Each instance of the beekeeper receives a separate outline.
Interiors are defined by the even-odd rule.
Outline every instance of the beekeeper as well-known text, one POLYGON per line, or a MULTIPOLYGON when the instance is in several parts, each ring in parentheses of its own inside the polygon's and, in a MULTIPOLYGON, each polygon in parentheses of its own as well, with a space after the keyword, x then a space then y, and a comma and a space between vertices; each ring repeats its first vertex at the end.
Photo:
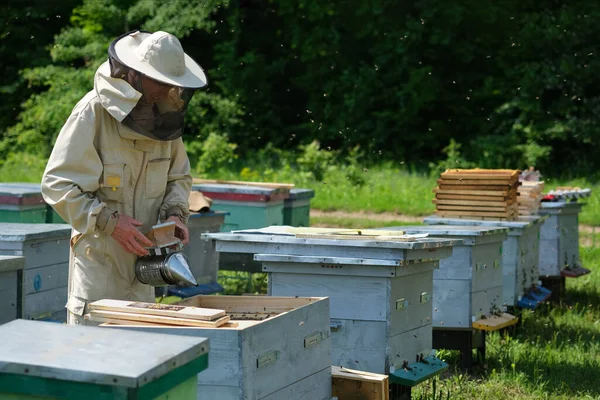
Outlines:
POLYGON ((134 31, 121 36, 110 44, 107 61, 98 68, 94 80, 94 88, 78 102, 59 134, 42 178, 42 193, 45 200, 72 228, 67 308, 69 324, 83 324, 89 302, 105 298, 154 302, 154 287, 140 283, 135 276, 135 264, 138 256, 148 255, 146 247, 152 244, 141 232, 160 222, 175 221, 176 234, 185 245, 190 239, 186 225, 189 214, 188 203, 192 180, 189 162, 182 139, 185 112, 195 90, 206 86, 207 80, 202 68, 184 52, 178 39, 170 33, 134 31))

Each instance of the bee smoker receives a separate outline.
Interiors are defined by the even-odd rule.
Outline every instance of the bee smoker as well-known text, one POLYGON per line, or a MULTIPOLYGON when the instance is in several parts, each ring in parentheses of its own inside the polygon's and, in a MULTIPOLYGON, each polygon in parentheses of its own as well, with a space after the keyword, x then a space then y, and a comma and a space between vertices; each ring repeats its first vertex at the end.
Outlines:
POLYGON ((181 251, 183 246, 180 240, 174 236, 175 222, 168 222, 151 227, 153 228, 145 234, 155 245, 147 249, 151 255, 138 258, 135 267, 135 273, 138 280, 143 283, 157 287, 173 285, 182 286, 197 286, 197 282, 192 274, 185 256, 181 251))

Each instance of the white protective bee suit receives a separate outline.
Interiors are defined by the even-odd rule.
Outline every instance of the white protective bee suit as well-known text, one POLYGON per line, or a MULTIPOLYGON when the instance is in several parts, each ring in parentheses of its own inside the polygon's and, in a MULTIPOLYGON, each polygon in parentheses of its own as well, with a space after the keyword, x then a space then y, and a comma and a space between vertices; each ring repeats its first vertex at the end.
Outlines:
MULTIPOLYGON (((117 222, 116 213, 127 215, 143 223, 142 231, 176 214, 186 223, 189 215, 188 202, 192 181, 189 162, 181 136, 173 140, 156 140, 141 134, 122 123, 143 96, 124 79, 111 76, 111 67, 107 61, 98 68, 94 80, 94 88, 78 102, 59 134, 42 178, 42 193, 45 200, 72 228, 67 307, 69 323, 83 324, 88 303, 103 298, 154 302, 154 287, 138 282, 134 272, 137 256, 126 251, 111 236, 117 222)), ((131 35, 137 46, 146 36, 137 32, 131 35)), ((146 46, 156 45, 156 41, 146 46)))

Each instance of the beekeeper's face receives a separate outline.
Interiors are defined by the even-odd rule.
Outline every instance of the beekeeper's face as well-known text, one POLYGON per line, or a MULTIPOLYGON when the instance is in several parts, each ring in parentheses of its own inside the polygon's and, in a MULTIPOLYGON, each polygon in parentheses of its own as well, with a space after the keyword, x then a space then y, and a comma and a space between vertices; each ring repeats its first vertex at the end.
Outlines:
POLYGON ((169 93, 173 86, 163 83, 157 81, 142 75, 141 78, 141 82, 144 96, 146 101, 153 104, 168 97, 169 93))

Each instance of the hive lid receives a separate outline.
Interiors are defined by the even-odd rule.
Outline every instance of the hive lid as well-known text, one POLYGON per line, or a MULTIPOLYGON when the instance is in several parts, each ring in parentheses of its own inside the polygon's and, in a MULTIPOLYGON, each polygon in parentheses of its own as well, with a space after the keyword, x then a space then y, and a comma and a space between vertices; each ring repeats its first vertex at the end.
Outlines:
POLYGON ((294 188, 290 190, 289 200, 296 200, 309 199, 314 197, 315 195, 315 191, 311 189, 299 188, 294 188))
POLYGON ((134 331, 118 330, 26 320, 16 320, 0 326, 0 335, 3 339, 3 344, 0 348, 0 373, 19 374, 33 377, 50 378, 68 381, 101 384, 131 388, 140 387, 163 376, 173 370, 195 360, 208 352, 209 348, 208 339, 202 337, 180 336, 174 341, 172 335, 134 331))
POLYGON ((447 218, 435 216, 430 216, 423 219, 425 224, 434 225, 449 225, 458 226, 463 225, 494 227, 503 227, 511 229, 523 229, 540 223, 547 219, 547 216, 519 216, 518 220, 511 221, 497 220, 484 220, 453 218, 447 218))
POLYGON ((486 236, 504 233, 508 233, 509 229, 504 227, 494 226, 444 225, 421 225, 407 226, 401 225, 403 226, 379 228, 390 231, 395 230, 400 230, 409 234, 426 233, 435 236, 486 236))
POLYGON ((6 272, 18 270, 22 270, 24 268, 25 258, 21 256, 0 256, 0 272, 6 272))
POLYGON ((228 193, 249 194, 272 195, 278 193, 283 190, 278 188, 273 188, 253 186, 238 185, 228 184, 192 184, 192 190, 203 192, 218 193, 228 193))
POLYGON ((39 240, 70 237, 72 227, 67 224, 53 224, 19 223, 0 223, 0 241, 16 241, 39 240))
POLYGON ((19 183, 0 183, 0 204, 23 205, 45 204, 44 200, 41 193, 41 188, 39 184, 19 183))

